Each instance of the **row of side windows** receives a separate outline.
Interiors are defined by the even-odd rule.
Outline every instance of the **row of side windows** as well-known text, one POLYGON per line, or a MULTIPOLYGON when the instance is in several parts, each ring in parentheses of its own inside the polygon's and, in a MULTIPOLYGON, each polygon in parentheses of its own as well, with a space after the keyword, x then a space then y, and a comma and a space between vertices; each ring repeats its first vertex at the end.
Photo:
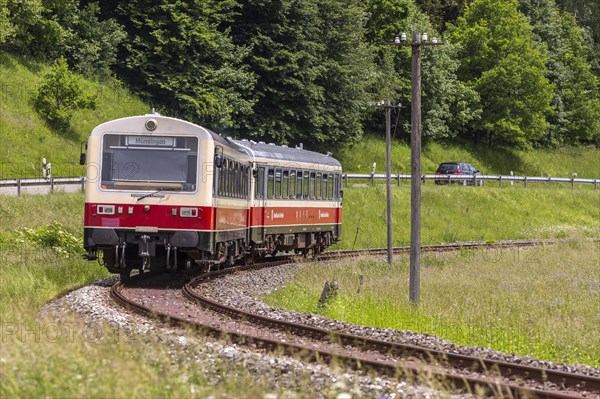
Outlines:
POLYGON ((222 167, 217 169, 216 170, 214 193, 216 196, 232 198, 243 198, 245 199, 249 197, 249 167, 231 159, 225 157, 222 167))
POLYGON ((266 198, 271 199, 293 199, 316 200, 332 200, 340 198, 341 182, 341 175, 337 173, 322 172, 311 170, 300 170, 277 168, 265 168, 263 167, 258 169, 255 181, 255 198, 260 199, 266 198))

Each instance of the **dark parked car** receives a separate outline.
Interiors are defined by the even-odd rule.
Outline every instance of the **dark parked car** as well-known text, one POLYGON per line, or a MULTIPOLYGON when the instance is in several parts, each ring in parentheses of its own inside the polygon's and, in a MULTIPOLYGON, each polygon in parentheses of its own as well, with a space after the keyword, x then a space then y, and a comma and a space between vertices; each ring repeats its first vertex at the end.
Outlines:
MULTIPOLYGON (((436 175, 465 175, 466 179, 460 179, 458 180, 454 179, 450 180, 446 179, 436 179, 435 182, 437 184, 448 184, 449 180, 452 183, 457 183, 465 185, 475 185, 475 181, 473 177, 481 172, 469 163, 459 162, 446 162, 441 164, 436 171, 436 175)), ((480 180, 476 182, 479 186, 483 185, 483 181, 480 180)))

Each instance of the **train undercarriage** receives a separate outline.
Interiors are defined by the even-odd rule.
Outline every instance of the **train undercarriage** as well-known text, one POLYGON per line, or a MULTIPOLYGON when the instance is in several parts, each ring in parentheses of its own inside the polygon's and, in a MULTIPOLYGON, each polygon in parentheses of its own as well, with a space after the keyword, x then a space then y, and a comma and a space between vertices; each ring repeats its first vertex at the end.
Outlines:
POLYGON ((110 273, 118 273, 122 280, 127 280, 136 269, 140 274, 148 271, 161 272, 184 270, 191 273, 226 267, 239 263, 252 263, 267 256, 283 252, 291 252, 308 256, 316 256, 338 239, 333 231, 284 234, 267 234, 261 242, 252 241, 246 237, 238 238, 232 237, 220 238, 214 233, 180 232, 150 232, 116 231, 112 229, 86 229, 85 241, 88 252, 83 257, 89 260, 97 260, 101 254, 101 261, 110 273))

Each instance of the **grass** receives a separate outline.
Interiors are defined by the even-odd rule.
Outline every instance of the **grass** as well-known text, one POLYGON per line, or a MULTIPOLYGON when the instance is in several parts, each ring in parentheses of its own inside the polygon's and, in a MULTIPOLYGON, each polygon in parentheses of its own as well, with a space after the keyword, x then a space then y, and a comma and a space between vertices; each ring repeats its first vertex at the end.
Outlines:
MULTIPOLYGON (((512 170, 515 175, 538 176, 571 177, 573 173, 577 173, 578 178, 600 178, 600 149, 592 147, 567 147, 555 149, 536 149, 525 151, 498 146, 490 147, 486 145, 474 145, 467 143, 457 143, 451 144, 429 143, 423 147, 422 156, 422 173, 434 173, 440 163, 456 161, 470 162, 484 174, 499 174, 508 175, 512 170)), ((385 139, 374 136, 367 136, 361 142, 350 148, 346 148, 333 155, 341 161, 346 172, 353 173, 371 173, 374 161, 376 165, 376 173, 385 173, 385 139)), ((409 144, 393 141, 391 156, 392 162, 392 173, 410 173, 410 149, 409 144)))
POLYGON ((41 177, 41 158, 46 158, 48 162, 52 163, 54 176, 80 176, 84 174, 83 168, 78 164, 81 142, 86 140, 93 128, 103 122, 120 117, 143 114, 150 111, 149 107, 130 93, 116 80, 111 78, 98 82, 84 79, 86 90, 97 95, 97 106, 95 110, 84 110, 75 112, 71 122, 71 128, 66 131, 52 130, 36 112, 33 101, 43 76, 50 68, 49 64, 32 61, 20 56, 0 51, 0 135, 2 142, 0 149, 0 178, 29 177, 41 177))
POLYGON ((281 289, 262 298, 270 305, 303 312, 317 312, 317 304, 325 281, 337 280, 340 287, 337 297, 323 313, 329 317, 363 325, 427 333, 464 345, 490 347, 500 351, 569 363, 580 363, 600 367, 600 308, 600 243, 574 240, 563 244, 526 250, 467 251, 451 254, 428 254, 423 256, 421 274, 421 299, 418 309, 409 302, 409 287, 408 256, 398 256, 390 269, 383 259, 361 258, 323 265, 302 267, 294 280, 281 289), (365 282, 360 286, 360 275, 365 282))
POLYGON ((215 362, 198 358, 196 345, 204 346, 203 338, 184 346, 174 343, 168 337, 152 331, 140 336, 133 336, 112 326, 85 322, 73 315, 59 321, 51 317, 41 315, 38 309, 64 291, 86 284, 109 275, 105 268, 97 263, 84 261, 77 256, 66 258, 50 248, 16 240, 14 230, 28 227, 33 229, 60 220, 64 229, 81 237, 83 194, 57 194, 45 196, 2 197, 0 204, 0 217, 4 231, 0 239, 0 397, 211 397, 262 397, 269 392, 283 397, 291 392, 306 392, 317 395, 310 387, 309 376, 297 376, 297 386, 278 386, 276 376, 257 376, 243 364, 236 364, 215 353, 215 362))
MULTIPOLYGON (((600 236, 600 191, 581 189, 574 190, 554 187, 484 187, 444 186, 426 185, 422 187, 421 234, 423 244, 478 240, 493 240, 539 238, 563 238, 571 236, 600 236)), ((385 247, 387 240, 385 225, 386 217, 386 192, 383 184, 372 187, 344 187, 343 231, 341 242, 335 247, 345 249, 385 247)), ((410 243, 410 190, 408 185, 392 188, 393 245, 398 247, 410 243)))
MULTIPOLYGON (((104 330, 106 339, 96 343, 85 340, 80 329, 73 339, 36 340, 35 335, 27 332, 54 324, 37 313, 42 305, 66 290, 89 283, 108 274, 102 266, 72 256, 65 258, 51 249, 16 240, 15 230, 26 227, 34 229, 59 221, 66 232, 81 238, 84 196, 80 193, 57 193, 43 196, 2 197, 0 204, 0 322, 2 345, 0 356, 0 397, 50 397, 203 396, 262 396, 268 392, 310 392, 309 376, 301 379, 298 386, 278 386, 276 377, 258 378, 242 365, 223 363, 203 364, 189 348, 174 348, 161 341, 114 341, 109 330, 104 330), (223 377, 215 380, 201 371, 215 366, 223 377), (16 325, 22 334, 10 334, 7 328, 16 325)), ((423 303, 417 313, 406 304, 406 259, 399 260, 391 272, 381 263, 365 259, 349 264, 313 269, 288 288, 275 294, 269 301, 304 310, 314 310, 324 280, 334 275, 342 284, 342 300, 329 310, 332 317, 347 318, 351 321, 379 326, 391 321, 391 327, 427 331, 461 343, 497 344, 498 336, 504 334, 503 347, 555 359, 596 364, 590 359, 599 354, 588 343, 598 339, 590 323, 597 323, 598 277, 598 259, 598 249, 583 243, 576 256, 568 251, 554 255, 552 247, 526 258, 539 262, 528 266, 506 254, 492 265, 495 273, 482 266, 489 255, 465 253, 450 259, 425 258, 423 273, 423 303), (359 297, 355 296, 358 272, 365 274, 368 287, 359 297), (507 289, 514 296, 494 302, 507 289), (512 317, 499 324, 490 315, 512 317), (565 344, 563 336, 573 333, 572 339, 565 344), (556 329, 556 336, 548 335, 547 329, 556 329), (502 287, 486 300, 485 294, 502 287), (521 308, 533 308, 520 316, 521 308), (554 261, 555 255, 564 257, 562 261, 554 261), (564 346, 571 345, 570 356, 564 346), (400 282, 391 287, 389 281, 400 282), (565 272, 565 265, 574 268, 565 272)), ((429 185, 424 187, 423 230, 424 242, 549 236, 598 235, 600 220, 598 191, 527 187, 483 188, 429 185)), ((343 247, 385 246, 383 223, 385 193, 383 186, 345 189, 343 247), (353 242, 358 227, 359 239, 353 242)), ((394 189, 396 244, 407 243, 409 189, 405 186, 394 189)))

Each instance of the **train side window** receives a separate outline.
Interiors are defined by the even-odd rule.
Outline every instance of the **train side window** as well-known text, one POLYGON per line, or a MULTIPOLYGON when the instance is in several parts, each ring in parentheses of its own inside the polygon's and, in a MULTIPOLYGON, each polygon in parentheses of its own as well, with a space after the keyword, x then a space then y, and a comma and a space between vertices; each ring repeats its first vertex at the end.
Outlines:
POLYGON ((311 199, 315 199, 316 195, 316 186, 315 182, 316 178, 316 174, 315 172, 311 172, 310 174, 309 187, 309 198, 311 199))
POLYGON ((237 198, 242 198, 243 196, 243 179, 242 166, 239 162, 236 164, 236 168, 237 194, 237 198))
POLYGON ((302 199, 303 197, 303 171, 297 171, 297 179, 296 194, 296 198, 298 199, 302 199))
POLYGON ((274 198, 274 169, 268 169, 267 178, 267 198, 271 199, 274 198))
POLYGON ((341 180, 340 177, 341 177, 340 174, 335 174, 334 187, 334 197, 337 199, 341 198, 340 197, 341 186, 340 185, 341 180))
POLYGON ((329 199, 333 200, 335 198, 334 193, 334 179, 333 174, 329 174, 328 185, 328 187, 329 199))
POLYGON ((231 169, 230 170, 230 196, 234 199, 237 195, 237 176, 236 171, 237 163, 238 162, 232 161, 230 165, 231 169))
POLYGON ((226 192, 226 196, 231 197, 232 195, 232 176, 233 178, 232 173, 233 161, 229 160, 227 162, 227 177, 226 192))
POLYGON ((231 160, 230 159, 229 166, 229 177, 228 181, 229 183, 229 196, 231 197, 235 197, 235 162, 231 160))
POLYGON ((316 177, 315 186, 316 194, 316 198, 317 200, 321 200, 322 198, 322 174, 319 172, 317 172, 316 177))
POLYGON ((225 159, 224 161, 223 170, 223 190, 221 194, 223 196, 227 196, 228 194, 229 186, 228 188, 229 180, 229 159, 225 159))
POLYGON ((276 199, 280 199, 282 195, 282 171, 280 168, 276 168, 278 169, 275 169, 275 191, 274 196, 276 199))
POLYGON ((329 199, 328 198, 328 186, 329 176, 327 173, 323 173, 322 178, 322 198, 325 200, 329 199))
POLYGON ((257 175, 255 179, 255 198, 258 199, 263 199, 264 197, 264 184, 265 168, 260 167, 257 171, 257 175))
POLYGON ((247 166, 243 166, 242 173, 243 171, 243 198, 247 199, 249 195, 248 189, 249 187, 249 183, 248 185, 249 179, 249 174, 248 176, 249 167, 247 166))
POLYGON ((234 162, 233 165, 232 169, 233 183, 232 187, 233 195, 234 199, 239 197, 239 166, 238 162, 234 162))
POLYGON ((309 171, 304 171, 303 182, 303 198, 305 199, 309 199, 309 190, 310 186, 309 181, 310 181, 309 176, 310 175, 309 171))
POLYGON ((290 183, 289 188, 289 198, 294 199, 296 198, 296 172, 297 171, 293 170, 289 172, 290 183))
POLYGON ((283 174, 282 189, 283 190, 282 194, 282 198, 284 199, 288 199, 289 197, 289 187, 290 179, 289 170, 283 170, 283 174))

